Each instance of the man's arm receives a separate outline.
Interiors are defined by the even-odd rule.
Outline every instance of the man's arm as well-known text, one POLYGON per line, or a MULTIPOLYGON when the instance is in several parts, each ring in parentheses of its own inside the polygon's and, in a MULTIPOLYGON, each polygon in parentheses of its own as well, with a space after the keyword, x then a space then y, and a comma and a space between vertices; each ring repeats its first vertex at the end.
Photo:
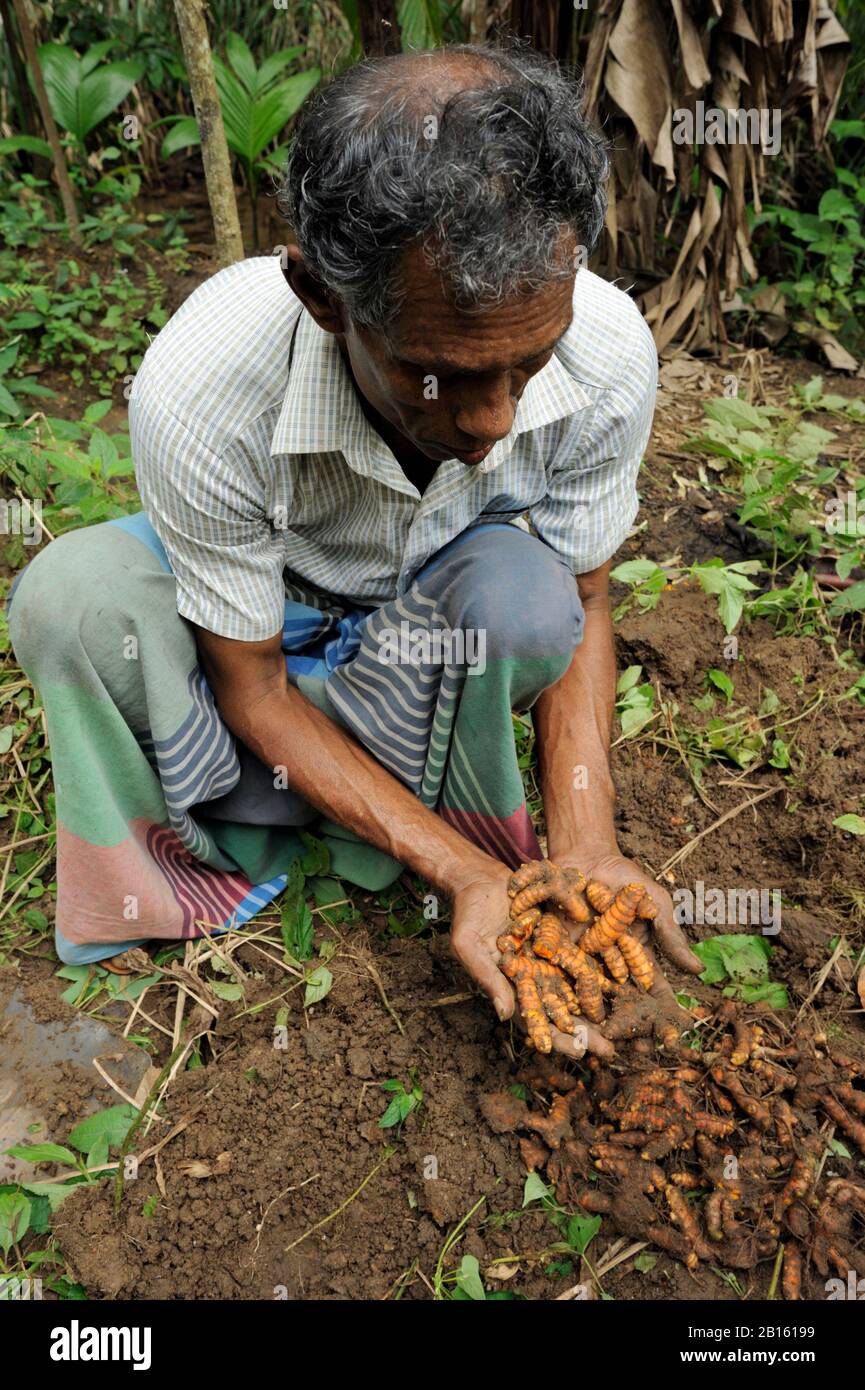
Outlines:
POLYGON ((309 701, 288 680, 279 635, 261 642, 240 642, 194 628, 201 662, 226 726, 268 767, 284 769, 288 785, 322 813, 419 874, 452 899, 452 947, 455 955, 491 999, 501 1019, 514 1013, 514 992, 497 967, 496 936, 505 930, 509 909, 506 889, 510 870, 475 846, 425 806, 397 779, 384 769, 357 741, 309 701))
POLYGON ((614 817, 615 792, 609 769, 609 744, 615 704, 616 662, 608 593, 610 561, 597 569, 578 576, 578 586, 585 613, 584 636, 564 677, 541 695, 534 710, 543 798, 546 814, 549 858, 554 862, 575 866, 615 888, 633 881, 643 881, 660 908, 654 931, 666 955, 679 967, 696 973, 704 969, 674 922, 671 897, 636 864, 622 856, 617 844, 614 817))

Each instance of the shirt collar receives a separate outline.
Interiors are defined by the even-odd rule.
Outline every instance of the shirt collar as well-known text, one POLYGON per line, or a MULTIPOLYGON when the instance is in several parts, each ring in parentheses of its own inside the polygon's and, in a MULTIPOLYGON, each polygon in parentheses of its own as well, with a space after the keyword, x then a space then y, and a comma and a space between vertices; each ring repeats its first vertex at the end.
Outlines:
MULTIPOLYGON (((366 419, 334 336, 319 327, 308 313, 301 309, 287 387, 271 443, 271 455, 341 452, 350 468, 361 475, 372 476, 400 490, 415 492, 389 448, 366 419)), ((510 454, 516 438, 590 406, 592 397, 571 377, 555 353, 548 364, 527 383, 510 434, 496 444, 479 468, 483 472, 492 471, 510 454)))

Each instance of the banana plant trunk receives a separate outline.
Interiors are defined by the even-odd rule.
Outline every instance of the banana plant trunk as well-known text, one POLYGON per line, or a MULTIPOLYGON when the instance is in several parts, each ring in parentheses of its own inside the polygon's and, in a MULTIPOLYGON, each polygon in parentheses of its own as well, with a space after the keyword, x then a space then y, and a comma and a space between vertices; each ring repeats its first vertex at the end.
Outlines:
POLYGON ((195 115, 199 126, 206 185, 214 228, 217 257, 223 267, 245 257, 231 170, 230 159, 216 86, 213 65, 202 0, 174 0, 183 51, 188 74, 195 115))

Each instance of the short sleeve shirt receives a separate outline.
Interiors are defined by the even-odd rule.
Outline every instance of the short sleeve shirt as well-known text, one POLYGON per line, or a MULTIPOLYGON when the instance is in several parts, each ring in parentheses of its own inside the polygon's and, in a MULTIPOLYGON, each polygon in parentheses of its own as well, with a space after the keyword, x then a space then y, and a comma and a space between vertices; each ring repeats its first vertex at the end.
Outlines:
POLYGON ((442 462, 422 496, 365 417, 334 337, 318 327, 287 285, 276 257, 256 257, 234 264, 209 279, 192 294, 153 341, 135 378, 130 399, 130 430, 137 481, 145 509, 166 550, 176 579, 178 612, 212 633, 243 641, 265 640, 282 631, 286 580, 289 575, 355 605, 378 606, 405 592, 420 568, 448 542, 472 525, 525 517, 578 575, 596 568, 616 553, 638 513, 636 478, 651 426, 657 383, 657 356, 650 330, 629 295, 583 268, 576 274, 572 322, 549 361, 525 386, 510 434, 475 468, 453 459, 442 462))

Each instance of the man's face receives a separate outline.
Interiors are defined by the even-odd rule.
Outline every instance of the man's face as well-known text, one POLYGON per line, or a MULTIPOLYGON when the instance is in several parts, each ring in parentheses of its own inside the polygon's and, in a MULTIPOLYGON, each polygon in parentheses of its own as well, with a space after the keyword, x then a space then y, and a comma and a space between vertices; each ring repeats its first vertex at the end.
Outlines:
POLYGON ((510 434, 519 400, 529 379, 545 366, 572 318, 573 274, 534 293, 482 312, 463 312, 447 302, 438 276, 418 249, 406 254, 402 271, 406 297, 403 309, 386 335, 350 324, 341 338, 357 387, 371 407, 423 457, 435 463, 454 457, 471 467, 480 463, 496 442, 510 434))

